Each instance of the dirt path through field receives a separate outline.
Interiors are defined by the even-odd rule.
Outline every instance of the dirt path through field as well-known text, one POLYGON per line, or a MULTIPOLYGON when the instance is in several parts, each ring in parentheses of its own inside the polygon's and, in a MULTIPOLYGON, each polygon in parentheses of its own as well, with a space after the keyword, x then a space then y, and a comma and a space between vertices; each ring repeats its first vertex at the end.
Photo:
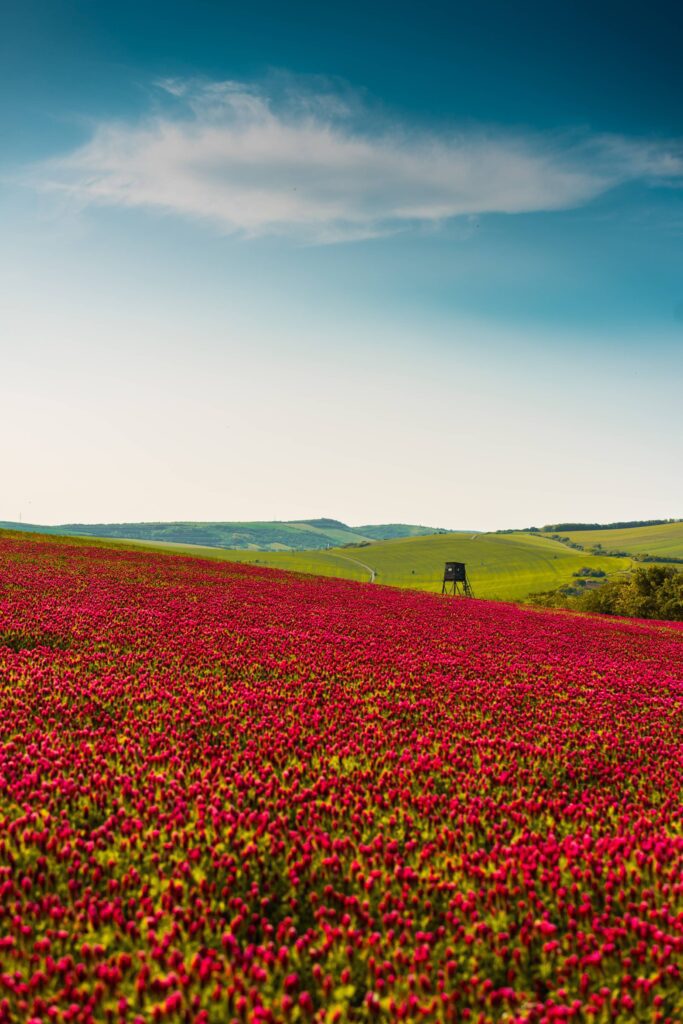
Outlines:
POLYGON ((346 555, 342 555, 335 551, 335 556, 356 564, 364 569, 370 574, 370 578, 369 582, 375 582, 376 576, 376 571, 369 565, 359 560, 346 555))

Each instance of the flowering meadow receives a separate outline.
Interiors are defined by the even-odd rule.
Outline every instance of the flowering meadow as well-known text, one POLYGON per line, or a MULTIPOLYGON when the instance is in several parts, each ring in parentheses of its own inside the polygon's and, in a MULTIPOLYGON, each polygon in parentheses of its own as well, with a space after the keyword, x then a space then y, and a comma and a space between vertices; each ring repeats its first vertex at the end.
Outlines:
POLYGON ((248 566, 8 535, 0 540, 0 1022, 333 1022, 337 1021, 680 1022, 683 1018, 683 631, 679 626, 573 615, 287 574, 248 566))

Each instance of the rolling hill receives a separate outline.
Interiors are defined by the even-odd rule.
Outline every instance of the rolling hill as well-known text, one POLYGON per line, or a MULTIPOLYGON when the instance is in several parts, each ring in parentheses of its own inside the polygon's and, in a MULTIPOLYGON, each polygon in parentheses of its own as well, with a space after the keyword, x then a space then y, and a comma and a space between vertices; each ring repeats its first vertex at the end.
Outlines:
POLYGON ((313 551, 241 551, 177 544, 124 541, 126 546, 142 546, 171 552, 260 565, 298 572, 337 577, 440 593, 444 561, 449 560, 464 561, 476 596, 504 600, 523 600, 531 592, 552 589, 572 581, 574 572, 583 567, 600 569, 609 574, 627 571, 633 566, 631 559, 600 556, 575 551, 556 541, 539 534, 479 534, 455 533, 382 541, 357 549, 341 548, 313 551))
POLYGON ((555 588, 572 580, 572 573, 585 566, 611 573, 628 570, 632 561, 576 552, 550 539, 519 534, 506 535, 456 533, 445 536, 419 537, 385 541, 352 553, 332 549, 321 553, 255 556, 245 553, 234 553, 237 561, 255 561, 265 565, 368 580, 373 570, 376 583, 440 593, 443 565, 446 560, 464 561, 476 596, 514 600, 526 597, 530 592, 555 588))
POLYGON ((628 528, 572 531, 560 531, 560 535, 589 549, 598 544, 606 551, 622 551, 637 555, 649 554, 663 560, 667 558, 683 558, 683 521, 657 525, 633 527, 628 528))
POLYGON ((356 545, 391 538, 419 536, 448 532, 429 527, 406 524, 391 524, 357 527, 350 527, 338 520, 321 518, 300 521, 272 522, 186 522, 83 524, 67 524, 49 527, 11 522, 0 522, 0 528, 68 536, 78 536, 187 544, 242 550, 259 550, 288 551, 321 550, 333 546, 356 545))
POLYGON ((27 524, 0 523, 1 527, 96 539, 107 542, 222 560, 251 563, 298 572, 351 579, 439 593, 444 561, 465 561, 476 597, 523 601, 532 592, 551 590, 574 581, 574 573, 586 567, 612 575, 630 570, 635 564, 631 557, 648 553, 660 559, 683 557, 683 522, 619 529, 569 531, 560 535, 584 546, 586 550, 574 550, 543 532, 478 533, 469 531, 445 531, 404 524, 351 527, 333 519, 315 519, 297 522, 217 523, 69 524, 57 527, 31 527, 27 524), (618 557, 589 551, 598 542, 606 553, 614 550, 626 553, 618 557))

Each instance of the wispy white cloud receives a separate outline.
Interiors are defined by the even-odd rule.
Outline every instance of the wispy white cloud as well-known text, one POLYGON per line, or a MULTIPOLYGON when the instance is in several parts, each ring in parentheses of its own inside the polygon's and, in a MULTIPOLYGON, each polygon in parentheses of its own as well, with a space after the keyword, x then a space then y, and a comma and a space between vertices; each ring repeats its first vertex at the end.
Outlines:
POLYGON ((166 80, 158 84, 165 101, 144 121, 99 124, 86 144, 67 155, 44 164, 34 174, 41 187, 61 189, 79 201, 153 209, 204 220, 221 230, 252 236, 275 232, 314 242, 367 238, 426 223, 437 223, 453 217, 496 212, 512 214, 577 208, 620 183, 638 179, 665 184, 683 181, 683 150, 679 143, 645 142, 617 136, 546 137, 489 129, 427 133, 406 125, 384 124, 335 92, 288 89, 276 97, 240 83, 166 80))

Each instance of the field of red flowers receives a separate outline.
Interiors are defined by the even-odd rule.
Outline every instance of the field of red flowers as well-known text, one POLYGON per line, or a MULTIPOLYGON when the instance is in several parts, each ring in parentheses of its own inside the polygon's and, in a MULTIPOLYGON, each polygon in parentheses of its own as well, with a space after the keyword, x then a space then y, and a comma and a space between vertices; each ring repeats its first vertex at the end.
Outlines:
POLYGON ((683 1015, 683 630, 674 626, 521 609, 185 558, 7 536, 0 540, 0 1022, 213 1022, 334 1021, 681 1022, 683 1015))

